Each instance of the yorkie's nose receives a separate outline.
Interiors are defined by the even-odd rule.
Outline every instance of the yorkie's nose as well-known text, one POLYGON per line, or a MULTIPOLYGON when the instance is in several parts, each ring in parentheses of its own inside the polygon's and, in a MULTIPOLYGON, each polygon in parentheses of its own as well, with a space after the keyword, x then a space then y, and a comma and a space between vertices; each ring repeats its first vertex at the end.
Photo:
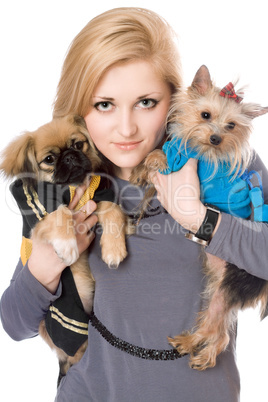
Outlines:
POLYGON ((210 142, 212 145, 216 145, 216 146, 220 144, 222 142, 222 138, 219 136, 215 134, 214 134, 210 136, 210 142))

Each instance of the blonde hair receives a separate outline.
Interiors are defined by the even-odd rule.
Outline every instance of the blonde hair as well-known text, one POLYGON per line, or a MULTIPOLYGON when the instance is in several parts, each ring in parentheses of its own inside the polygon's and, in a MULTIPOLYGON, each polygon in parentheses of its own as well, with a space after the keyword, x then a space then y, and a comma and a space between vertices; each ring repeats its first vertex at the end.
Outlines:
POLYGON ((70 113, 75 113, 84 117, 88 112, 90 100, 99 81, 105 72, 112 66, 119 63, 124 63, 139 60, 144 60, 150 62, 155 70, 171 87, 173 93, 181 87, 181 78, 179 57, 176 44, 174 40, 175 34, 165 20, 155 13, 145 9, 128 7, 130 8, 117 8, 103 13, 90 21, 75 38, 71 44, 64 62, 60 81, 58 85, 56 97, 54 104, 54 117, 62 117, 70 113))

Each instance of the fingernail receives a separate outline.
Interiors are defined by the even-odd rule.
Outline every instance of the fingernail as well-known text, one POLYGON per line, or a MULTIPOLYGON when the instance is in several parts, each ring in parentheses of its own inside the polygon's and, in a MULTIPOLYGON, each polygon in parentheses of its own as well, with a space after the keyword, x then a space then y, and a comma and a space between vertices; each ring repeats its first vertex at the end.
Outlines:
POLYGON ((94 211, 95 211, 96 207, 96 203, 92 200, 89 200, 87 203, 89 208, 91 212, 94 211))

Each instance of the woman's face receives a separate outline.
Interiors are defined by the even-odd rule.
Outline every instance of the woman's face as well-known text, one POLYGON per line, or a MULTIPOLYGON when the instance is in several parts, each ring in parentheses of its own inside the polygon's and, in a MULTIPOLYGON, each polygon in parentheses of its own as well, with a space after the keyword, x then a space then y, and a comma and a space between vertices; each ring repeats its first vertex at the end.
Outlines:
POLYGON ((132 170, 156 147, 164 136, 166 117, 170 106, 171 92, 169 85, 160 78, 154 71, 150 63, 143 61, 138 61, 122 65, 118 65, 111 68, 105 73, 96 88, 90 101, 90 108, 88 113, 85 117, 86 124, 91 137, 99 151, 115 165, 116 175, 123 179, 128 180, 132 170))

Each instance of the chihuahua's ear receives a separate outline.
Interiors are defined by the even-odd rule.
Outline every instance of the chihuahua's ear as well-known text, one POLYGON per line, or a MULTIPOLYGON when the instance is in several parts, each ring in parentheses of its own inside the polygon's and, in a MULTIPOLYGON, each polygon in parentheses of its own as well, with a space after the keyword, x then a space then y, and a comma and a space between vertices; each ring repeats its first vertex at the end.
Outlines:
POLYGON ((192 83, 190 88, 189 89, 194 92, 196 92, 200 95, 204 96, 212 87, 212 83, 210 75, 208 68, 204 65, 202 65, 197 72, 192 83))
POLYGON ((253 103, 244 103, 246 104, 242 104, 242 112, 247 116, 252 119, 253 119, 262 115, 268 113, 268 107, 262 107, 261 105, 253 103))
POLYGON ((1 154, 0 166, 0 170, 6 177, 11 178, 20 174, 26 173, 32 173, 36 172, 36 162, 34 148, 34 140, 32 135, 29 131, 24 133, 16 138, 5 148, 1 154))

